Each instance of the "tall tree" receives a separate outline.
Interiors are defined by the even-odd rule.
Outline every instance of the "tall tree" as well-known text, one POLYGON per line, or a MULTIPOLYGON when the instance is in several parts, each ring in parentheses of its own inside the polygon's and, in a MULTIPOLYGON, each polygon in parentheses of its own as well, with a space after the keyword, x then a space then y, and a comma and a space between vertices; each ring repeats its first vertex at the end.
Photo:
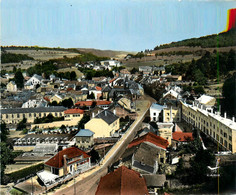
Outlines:
POLYGON ((20 70, 17 70, 15 74, 15 75, 14 79, 16 84, 18 88, 23 88, 24 84, 24 78, 20 70))

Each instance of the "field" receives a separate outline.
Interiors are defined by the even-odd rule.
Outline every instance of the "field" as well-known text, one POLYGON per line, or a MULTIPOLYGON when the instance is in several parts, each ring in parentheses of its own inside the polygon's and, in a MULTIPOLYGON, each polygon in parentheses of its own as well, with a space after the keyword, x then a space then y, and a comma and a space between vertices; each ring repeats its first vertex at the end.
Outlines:
POLYGON ((20 54, 25 54, 29 56, 34 58, 36 60, 42 61, 46 61, 50 59, 64 58, 63 57, 63 56, 67 56, 69 58, 76 57, 74 56, 80 55, 80 54, 67 51, 48 50, 44 50, 30 49, 12 49, 7 49, 7 52, 11 53, 20 54))
POLYGON ((57 72, 70 72, 75 71, 75 72, 77 76, 77 78, 79 78, 83 76, 83 72, 82 74, 77 68, 73 67, 69 68, 66 68, 58 69, 57 72))

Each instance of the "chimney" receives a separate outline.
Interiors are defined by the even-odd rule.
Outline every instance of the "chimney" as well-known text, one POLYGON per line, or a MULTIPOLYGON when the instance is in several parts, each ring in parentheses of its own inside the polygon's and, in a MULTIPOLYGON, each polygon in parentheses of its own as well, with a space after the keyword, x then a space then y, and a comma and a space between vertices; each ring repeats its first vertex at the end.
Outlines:
POLYGON ((232 120, 234 123, 235 121, 235 117, 233 115, 232 120))
POLYGON ((114 108, 113 113, 115 116, 116 114, 116 110, 114 108))
POLYGON ((227 116, 226 111, 224 114, 224 118, 228 117, 227 116))
POLYGON ((105 116, 107 116, 107 111, 105 109, 105 116))
POLYGON ((63 156, 63 164, 64 162, 63 169, 64 175, 67 175, 68 171, 67 173, 67 162, 66 157, 68 156, 64 155, 63 156))
POLYGON ((96 117, 95 116, 94 111, 92 114, 92 118, 96 117))
POLYGON ((203 109, 203 105, 201 105, 201 109, 203 109))

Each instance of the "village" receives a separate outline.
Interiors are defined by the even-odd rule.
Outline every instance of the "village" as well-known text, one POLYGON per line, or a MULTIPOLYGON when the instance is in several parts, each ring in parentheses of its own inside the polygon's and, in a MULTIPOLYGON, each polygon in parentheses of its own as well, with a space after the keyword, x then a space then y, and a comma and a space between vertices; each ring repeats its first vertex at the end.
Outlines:
POLYGON ((236 123, 234 118, 228 118, 226 113, 221 113, 217 106, 216 98, 207 94, 197 93, 193 91, 184 90, 184 86, 195 84, 182 80, 182 75, 173 75, 165 72, 165 66, 141 66, 137 69, 126 69, 120 61, 112 59, 98 62, 75 63, 70 69, 71 79, 60 78, 52 74, 47 78, 43 75, 34 74, 30 76, 23 72, 23 87, 19 88, 13 79, 16 75, 12 73, 7 73, 1 77, 7 84, 1 88, 2 93, 1 104, 1 120, 9 130, 8 141, 14 151, 20 154, 13 159, 13 163, 6 165, 4 176, 8 192, 23 194, 61 193, 65 194, 83 188, 76 184, 76 177, 81 182, 96 172, 103 170, 103 173, 96 178, 96 186, 93 182, 86 184, 88 191, 80 194, 113 194, 122 189, 123 184, 128 188, 136 183, 133 194, 153 194, 164 193, 166 189, 178 189, 192 187, 189 183, 183 181, 186 177, 186 169, 191 170, 194 161, 200 153, 205 151, 206 159, 210 155, 212 159, 203 171, 203 183, 212 177, 216 177, 221 164, 228 163, 236 151, 236 123), (74 70, 78 70, 82 72, 86 70, 111 70, 112 75, 92 77, 82 74, 78 76, 74 70), (149 86, 161 87, 159 101, 150 96, 153 89, 149 86), (124 184, 120 180, 133 181, 124 184), (207 151, 212 151, 208 155, 207 151))

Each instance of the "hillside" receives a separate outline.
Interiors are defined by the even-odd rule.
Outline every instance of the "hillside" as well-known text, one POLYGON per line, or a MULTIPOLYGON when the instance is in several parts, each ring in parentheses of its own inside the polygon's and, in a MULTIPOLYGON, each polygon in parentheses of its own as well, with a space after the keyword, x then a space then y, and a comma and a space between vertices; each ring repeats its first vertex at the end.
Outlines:
POLYGON ((218 34, 219 35, 213 34, 215 35, 210 35, 197 38, 193 38, 167 44, 165 44, 158 46, 157 46, 153 49, 156 50, 167 48, 178 47, 184 46, 195 47, 197 46, 203 48, 222 47, 236 46, 236 30, 234 29, 232 29, 227 32, 223 32, 218 34))
POLYGON ((86 48, 76 48, 81 52, 91 53, 93 54, 100 57, 107 57, 112 58, 123 59, 127 54, 132 53, 137 53, 135 52, 122 51, 106 50, 93 49, 91 48, 92 49, 86 48))

